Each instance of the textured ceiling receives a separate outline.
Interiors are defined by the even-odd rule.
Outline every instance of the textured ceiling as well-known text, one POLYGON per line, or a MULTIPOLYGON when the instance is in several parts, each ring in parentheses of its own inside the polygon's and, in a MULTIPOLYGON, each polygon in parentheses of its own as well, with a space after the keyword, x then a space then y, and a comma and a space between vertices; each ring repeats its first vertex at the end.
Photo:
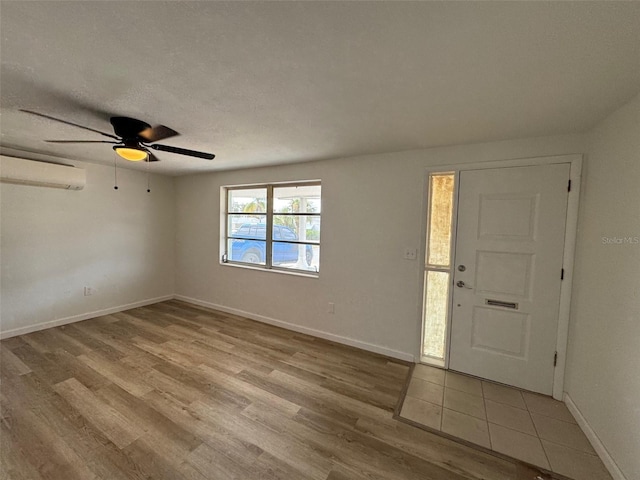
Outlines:
POLYGON ((164 143, 216 153, 216 160, 209 161, 156 152, 161 161, 151 165, 153 171, 172 175, 504 139, 585 131, 640 91, 640 2, 98 2, 1 2, 1 142, 6 153, 12 148, 112 165, 115 156, 108 145, 50 145, 42 139, 99 139, 88 132, 18 112, 18 108, 31 109, 110 132, 109 116, 113 114, 137 117, 152 124, 164 124, 183 134, 164 143))

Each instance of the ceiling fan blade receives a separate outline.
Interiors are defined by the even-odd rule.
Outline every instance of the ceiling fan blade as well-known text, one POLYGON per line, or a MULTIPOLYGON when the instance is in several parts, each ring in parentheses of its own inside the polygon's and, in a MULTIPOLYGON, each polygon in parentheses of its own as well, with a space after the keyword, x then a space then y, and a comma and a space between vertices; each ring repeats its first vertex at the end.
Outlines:
POLYGON ((117 136, 110 134, 94 129, 71 122, 54 117, 44 114, 39 113, 31 110, 20 109, 20 111, 55 121, 87 130, 96 133, 118 140, 121 140, 117 136))
POLYGON ((15 109, 24 108, 28 109, 46 101, 52 111, 66 112, 77 112, 85 117, 84 112, 102 121, 107 121, 114 113, 100 108, 91 100, 75 91, 71 92, 61 90, 48 84, 41 79, 34 78, 33 72, 17 71, 14 65, 3 62, 0 68, 0 78, 2 78, 2 96, 0 103, 4 108, 15 109), (31 105, 24 105, 25 98, 29 101, 31 105))
POLYGON ((184 155, 196 157, 211 160, 215 158, 215 155, 213 154, 191 150, 170 146, 159 144, 153 144, 148 146, 156 150, 162 151, 184 155))
POLYGON ((150 143, 180 135, 179 133, 172 129, 163 125, 158 125, 153 127, 142 130, 137 135, 145 140, 145 141, 150 143))
POLYGON ((96 140, 98 141, 77 140, 45 140, 45 142, 50 143, 70 143, 74 144, 85 143, 98 143, 117 144, 121 142, 104 141, 96 140))

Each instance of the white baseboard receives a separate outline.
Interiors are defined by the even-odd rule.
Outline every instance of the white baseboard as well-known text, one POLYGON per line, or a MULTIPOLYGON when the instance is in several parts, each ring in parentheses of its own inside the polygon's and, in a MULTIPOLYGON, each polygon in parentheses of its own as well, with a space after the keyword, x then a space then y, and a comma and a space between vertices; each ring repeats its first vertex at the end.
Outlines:
POLYGON ((614 480, 627 480, 625 476, 609 453, 604 445, 571 398, 568 393, 564 392, 564 401, 567 407, 588 439, 614 480))
POLYGON ((414 356, 410 354, 369 343, 360 341, 352 338, 341 336, 315 329, 298 325, 280 320, 233 308, 228 307, 180 295, 175 295, 174 298, 178 300, 240 316, 293 331, 321 338, 375 353, 409 362, 414 362, 414 356))
POLYGON ((59 319, 0 332, 0 339, 3 339, 55 327, 85 320, 126 310, 151 304, 173 299, 174 295, 165 296, 148 299, 132 303, 108 308, 76 315, 59 319))
POLYGON ((414 355, 354 339, 298 325, 245 311, 216 304, 180 295, 168 295, 149 299, 81 314, 0 332, 0 339, 8 338, 29 333, 85 320, 163 301, 174 299, 248 318, 253 320, 336 342, 405 361, 414 362, 414 355))

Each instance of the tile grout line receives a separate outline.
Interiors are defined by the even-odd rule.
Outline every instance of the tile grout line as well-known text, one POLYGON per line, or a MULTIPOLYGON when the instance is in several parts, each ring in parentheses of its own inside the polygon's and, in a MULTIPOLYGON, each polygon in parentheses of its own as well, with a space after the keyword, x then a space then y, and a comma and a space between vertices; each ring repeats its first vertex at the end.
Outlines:
POLYGON ((411 377, 410 381, 414 379, 415 378, 424 382, 429 383, 434 385, 443 386, 435 382, 433 382, 429 380, 424 379, 420 377, 415 376, 415 373, 413 373, 411 377))
POLYGON ((493 440, 491 435, 491 431, 489 426, 489 422, 487 410, 486 405, 486 400, 484 389, 484 382, 480 380, 481 386, 481 388, 483 404, 485 416, 485 418, 487 426, 487 431, 489 439, 489 442, 491 450, 495 451, 493 447, 493 440))
POLYGON ((481 381, 483 388, 483 397, 487 400, 504 405, 515 408, 520 409, 518 410, 528 411, 526 404, 522 395, 522 390, 515 387, 512 387, 486 380, 481 381), (521 394, 522 403, 525 405, 524 408, 521 407, 496 398, 489 398, 485 396, 484 391, 484 385, 486 384, 495 385, 504 388, 515 391, 521 394))
POLYGON ((522 395, 528 413, 535 432, 543 452, 547 461, 549 465, 549 469, 553 472, 558 473, 554 469, 543 443, 535 423, 532 416, 532 412, 530 411, 529 406, 524 395, 522 395))
POLYGON ((528 411, 532 414, 533 414, 561 422, 562 422, 569 425, 577 425, 577 423, 568 421, 555 417, 541 413, 537 412, 532 412, 528 410, 528 407, 527 410, 528 411))
POLYGON ((464 390, 457 389, 452 387, 446 387, 449 388, 451 390, 458 392, 459 392, 474 396, 475 397, 483 397, 483 395, 477 395, 464 390))
MULTIPOLYGON (((597 453, 593 453, 587 452, 583 450, 577 449, 577 448, 546 439, 544 439, 547 442, 554 445, 585 455, 587 455, 592 457, 596 457, 600 458, 598 454, 597 453)), ((544 449, 544 445, 543 443, 543 450, 547 451, 544 449)), ((540 440, 543 440, 541 437, 540 440)))

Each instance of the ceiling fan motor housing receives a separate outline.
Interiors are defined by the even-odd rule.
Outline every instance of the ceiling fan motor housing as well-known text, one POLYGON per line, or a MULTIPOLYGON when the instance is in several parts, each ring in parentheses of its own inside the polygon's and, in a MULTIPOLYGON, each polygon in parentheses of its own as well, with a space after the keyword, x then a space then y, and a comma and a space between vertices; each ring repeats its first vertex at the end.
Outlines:
POLYGON ((151 126, 145 122, 135 119, 127 117, 111 117, 110 121, 114 129, 115 134, 123 139, 124 143, 126 144, 130 141, 136 142, 143 140, 138 135, 138 133, 151 128, 151 126))

